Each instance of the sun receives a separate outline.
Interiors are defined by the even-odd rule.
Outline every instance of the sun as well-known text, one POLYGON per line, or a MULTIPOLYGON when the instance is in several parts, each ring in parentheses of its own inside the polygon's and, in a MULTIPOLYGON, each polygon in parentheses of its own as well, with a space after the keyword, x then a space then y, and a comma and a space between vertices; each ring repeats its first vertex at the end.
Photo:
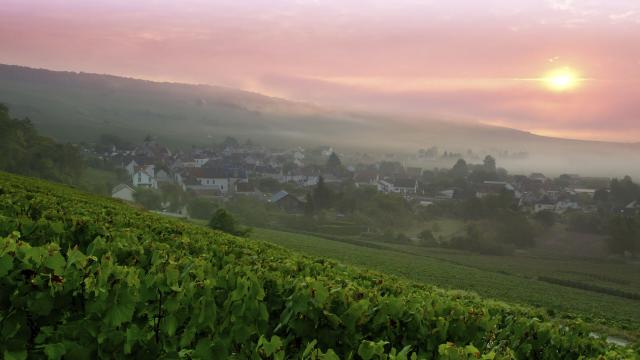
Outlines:
POLYGON ((573 89, 578 86, 581 80, 575 71, 569 68, 565 68, 557 69, 550 72, 543 78, 543 80, 549 89, 554 91, 561 92, 567 91, 573 89))

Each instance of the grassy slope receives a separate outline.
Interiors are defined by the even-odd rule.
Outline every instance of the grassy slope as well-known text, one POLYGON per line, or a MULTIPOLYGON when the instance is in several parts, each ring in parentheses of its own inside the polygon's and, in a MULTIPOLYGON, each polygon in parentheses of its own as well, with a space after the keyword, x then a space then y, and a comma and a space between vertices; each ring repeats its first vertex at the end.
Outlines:
MULTIPOLYGON (((318 346, 335 348, 343 355, 366 339, 391 341, 392 346, 411 344, 432 354, 440 344, 457 351, 449 341, 459 344, 475 343, 488 351, 514 345, 519 357, 560 354, 567 358, 606 351, 602 341, 590 338, 579 324, 560 325, 540 311, 481 299, 464 292, 448 292, 378 273, 359 270, 330 261, 305 257, 270 244, 236 238, 197 226, 134 209, 114 200, 92 196, 64 187, 37 180, 0 173, 0 239, 20 229, 24 243, 18 242, 19 251, 1 252, 4 275, 0 280, 3 285, 16 288, 12 296, 3 295, 0 315, 5 319, 15 312, 22 315, 24 302, 58 296, 64 305, 51 312, 40 307, 37 317, 32 317, 33 326, 60 330, 43 332, 30 340, 89 355, 93 352, 105 355, 128 349, 138 355, 166 354, 197 345, 196 353, 202 353, 219 347, 249 355, 261 334, 282 336, 284 349, 295 354, 317 335, 318 346), (158 294, 176 309, 168 312, 174 326, 164 322, 154 330, 153 322, 158 294), (102 307, 126 295, 128 311, 101 311, 102 307), (203 301, 216 302, 213 314, 199 304, 203 301), (97 255, 92 262, 82 261, 79 252, 97 255), (38 272, 25 270, 34 259, 39 259, 38 272), (80 291, 83 282, 101 291, 80 291), (31 286, 24 286, 25 274, 32 274, 31 286), (64 280, 64 286, 50 283, 56 277, 64 280), (85 323, 92 332, 76 332, 85 323), (255 318, 255 307, 263 308, 260 318, 255 318), (301 315, 279 320, 286 313, 301 315), (232 311, 238 321, 230 321, 232 311), (103 342, 96 347, 96 336, 103 342)), ((10 332, 6 340, 19 347, 29 339, 28 331, 22 337, 10 332)), ((288 238, 281 232, 259 232, 295 242, 300 237, 288 238)), ((1 240, 15 249, 17 234, 1 240)), ((336 246, 335 251, 343 251, 346 247, 336 246)), ((39 346, 28 351, 39 352, 39 346)), ((111 306, 124 306, 119 301, 111 306)))
MULTIPOLYGON (((628 299, 546 283, 533 278, 537 272, 568 271, 568 269, 584 269, 585 265, 578 262, 568 262, 527 258, 481 256, 450 251, 442 251, 404 246, 396 246, 400 252, 364 247, 305 235, 262 229, 256 229, 253 238, 267 241, 311 255, 328 257, 351 264, 377 270, 445 288, 469 290, 484 296, 510 302, 544 307, 566 314, 578 314, 584 318, 614 326, 622 326, 628 329, 638 329, 640 325, 640 301, 628 299)), ((619 267, 593 263, 591 270, 596 272, 613 270, 619 267)), ((626 268, 626 278, 634 278, 631 268, 626 268)), ((637 330, 628 332, 632 336, 638 336, 637 330)))

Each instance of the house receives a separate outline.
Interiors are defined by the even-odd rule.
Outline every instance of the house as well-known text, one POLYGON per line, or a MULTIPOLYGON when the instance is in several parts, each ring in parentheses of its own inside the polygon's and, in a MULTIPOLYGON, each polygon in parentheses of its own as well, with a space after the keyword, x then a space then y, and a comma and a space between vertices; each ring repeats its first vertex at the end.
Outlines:
POLYGON ((448 190, 443 190, 438 192, 436 195, 435 199, 440 200, 452 200, 455 198, 456 194, 456 190, 454 189, 446 189, 448 190))
POLYGON ((378 176, 377 171, 370 169, 365 169, 355 173, 353 179, 357 187, 370 186, 376 186, 379 179, 378 176))
POLYGON ((139 165, 135 160, 130 160, 124 167, 128 174, 131 176, 134 174, 139 165))
POLYGON ((134 187, 144 187, 154 189, 158 188, 157 182, 154 176, 153 171, 153 166, 149 167, 143 166, 139 166, 132 176, 132 182, 134 187))
POLYGON ((554 211, 559 214, 562 214, 569 210, 579 210, 580 208, 579 204, 577 202, 571 201, 567 201, 563 200, 556 203, 554 211))
POLYGON ((216 168, 200 167, 202 168, 193 168, 189 169, 188 176, 192 181, 187 184, 187 187, 195 190, 199 189, 208 190, 214 189, 219 191, 220 193, 225 194, 235 189, 235 184, 239 183, 248 182, 248 179, 245 172, 240 169, 216 168))
POLYGON ((389 193, 399 193, 405 195, 409 195, 416 194, 418 189, 418 181, 414 179, 400 178, 401 179, 387 180, 378 180, 378 190, 382 192, 389 193))
POLYGON ((207 163, 210 159, 208 158, 196 158, 194 159, 195 167, 201 167, 207 163))
POLYGON ((627 216, 634 216, 640 213, 640 201, 634 200, 628 204, 622 209, 622 213, 627 216))
POLYGON ((533 207, 533 212, 536 213, 543 211, 555 211, 556 207, 556 201, 553 200, 547 197, 543 197, 540 201, 536 202, 533 207))
POLYGON ((304 202, 303 202, 294 196, 290 194, 285 191, 280 191, 272 196, 270 203, 272 203, 286 212, 291 213, 299 213, 304 211, 304 202))
POLYGON ((173 179, 169 173, 169 172, 163 169, 159 169, 156 173, 155 176, 157 182, 160 183, 172 183, 173 179))
POLYGON ((252 184, 248 182, 241 182, 235 184, 235 189, 234 193, 240 195, 257 196, 261 196, 261 192, 252 184))
POLYGON ((484 181, 478 188, 476 193, 476 197, 481 198, 491 195, 500 195, 503 191, 511 192, 514 196, 517 199, 521 198, 522 194, 516 190, 514 186, 506 182, 502 181, 484 181))
POLYGON ((112 189, 111 196, 114 198, 133 202, 134 200, 135 189, 125 184, 119 184, 112 189))
MULTIPOLYGON (((292 182, 300 186, 306 187, 313 186, 317 185, 319 181, 319 175, 316 169, 309 167, 302 168, 298 168, 286 174, 281 174, 278 180, 281 183, 285 183, 292 182)), ((327 180, 325 177, 325 183, 327 180)))

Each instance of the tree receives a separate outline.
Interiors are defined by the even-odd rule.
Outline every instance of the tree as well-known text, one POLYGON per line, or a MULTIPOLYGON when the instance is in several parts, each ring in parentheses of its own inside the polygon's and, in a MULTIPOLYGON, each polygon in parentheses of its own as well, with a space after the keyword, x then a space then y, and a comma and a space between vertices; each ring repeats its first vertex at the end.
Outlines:
POLYGON ((638 221, 635 219, 623 216, 614 216, 609 223, 609 231, 608 246, 610 251, 614 253, 634 252, 640 244, 640 234, 638 221))
POLYGON ((218 205, 208 200, 200 198, 195 198, 188 202, 187 206, 188 212, 190 217, 203 220, 210 219, 218 205))
POLYGON ((426 246, 436 246, 437 242, 435 236, 434 236, 432 231, 428 229, 424 230, 418 234, 418 237, 421 241, 421 245, 426 246))
POLYGON ((316 210, 323 210, 329 208, 331 205, 331 193, 326 185, 322 176, 320 176, 317 184, 313 191, 313 201, 316 210))
POLYGON ((230 148, 235 148, 239 147, 239 143, 238 140, 233 137, 229 137, 229 136, 225 138, 222 144, 225 148, 229 147, 230 148))
POLYGON ((342 168, 342 164, 340 159, 335 152, 332 152, 327 161, 326 166, 327 170, 334 173, 341 170, 342 168))
POLYGON ((483 163, 483 165, 485 169, 486 170, 493 173, 496 172, 496 162, 495 158, 490 155, 488 155, 484 158, 483 163))
POLYGON ((60 144, 49 138, 39 135, 29 119, 20 120, 11 118, 7 107, 0 104, 0 170, 39 177, 49 180, 72 184, 76 184, 86 165, 84 160, 76 146, 69 144, 60 144))
POLYGON ((548 210, 544 210, 539 212, 534 215, 535 220, 542 224, 545 227, 549 228, 553 226, 556 222, 556 214, 552 211, 548 210))
POLYGON ((250 229, 241 229, 236 222, 235 218, 228 212, 224 209, 220 208, 221 209, 216 210, 214 214, 209 223, 209 227, 213 229, 222 231, 233 235, 240 236, 246 236, 250 231, 250 229))
POLYGON ((467 164, 465 160, 461 158, 456 163, 451 170, 451 174, 455 177, 462 178, 466 177, 468 173, 468 168, 467 164))
POLYGON ((159 210, 161 207, 162 200, 161 196, 158 192, 151 189, 137 188, 135 193, 133 195, 135 201, 140 204, 146 209, 151 210, 159 210))
POLYGON ((306 201, 304 205, 304 212, 306 216, 313 216, 315 212, 315 207, 312 195, 308 192, 306 195, 306 201))
POLYGON ((180 186, 176 184, 170 183, 164 183, 160 185, 161 194, 163 203, 168 203, 168 210, 174 212, 178 210, 184 206, 186 202, 186 194, 180 186))
POLYGON ((630 176, 626 176, 621 180, 613 179, 610 184, 611 191, 610 192, 610 199, 613 201, 614 205, 623 206, 631 202, 640 198, 640 187, 636 184, 633 181, 630 176))

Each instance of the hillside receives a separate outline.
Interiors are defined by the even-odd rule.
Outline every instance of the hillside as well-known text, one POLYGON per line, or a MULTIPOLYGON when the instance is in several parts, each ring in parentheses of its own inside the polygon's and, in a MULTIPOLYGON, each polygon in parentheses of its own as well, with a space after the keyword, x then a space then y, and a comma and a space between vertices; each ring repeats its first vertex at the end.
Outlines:
POLYGON ((138 141, 148 134, 156 135, 162 142, 177 145, 209 144, 212 140, 218 141, 226 136, 235 136, 241 139, 251 138, 265 145, 282 147, 295 145, 310 146, 328 144, 342 149, 382 153, 388 152, 413 153, 418 149, 433 146, 464 152, 468 149, 520 152, 530 152, 530 159, 503 163, 507 168, 528 173, 534 171, 610 176, 639 175, 638 170, 627 165, 640 160, 640 149, 637 144, 625 144, 571 140, 543 137, 512 129, 438 120, 429 118, 409 119, 366 113, 345 112, 266 96, 249 92, 213 86, 155 82, 105 75, 53 71, 0 64, 0 103, 6 103, 14 116, 30 118, 42 134, 64 141, 95 141, 103 133, 115 134, 132 141, 138 141), (592 165, 599 162, 598 168, 592 165))
POLYGON ((605 358, 634 358, 633 351, 617 349, 589 335, 588 329, 578 322, 557 322, 541 311, 484 300, 467 293, 445 291, 373 272, 358 270, 330 260, 306 257, 263 242, 237 238, 139 210, 113 200, 91 196, 66 187, 33 179, 0 173, 0 311, 3 339, 0 348, 6 359, 45 358, 191 358, 338 359, 406 359, 414 352, 416 359, 517 358, 577 358, 581 356, 605 358))

